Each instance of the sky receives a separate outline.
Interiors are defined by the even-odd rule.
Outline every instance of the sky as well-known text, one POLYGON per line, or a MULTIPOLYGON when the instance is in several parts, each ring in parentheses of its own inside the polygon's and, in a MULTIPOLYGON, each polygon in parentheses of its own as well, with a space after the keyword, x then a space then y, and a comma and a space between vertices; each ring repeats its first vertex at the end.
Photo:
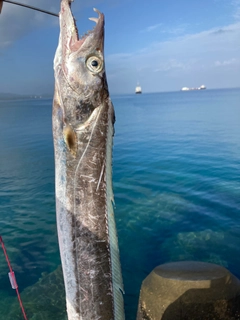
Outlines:
MULTIPOLYGON (((94 27, 94 23, 87 18, 97 16, 92 10, 94 6, 105 14, 105 61, 110 94, 134 93, 138 81, 142 87, 143 92, 154 92, 177 91, 184 87, 198 87, 203 84, 208 88, 223 88, 240 87, 240 0, 102 0, 75 0, 71 7, 77 22, 79 34, 83 34, 94 27)), ((54 89, 53 59, 58 42, 59 30, 58 18, 4 2, 0 19, 0 93, 35 94, 52 94, 54 89)), ((17 0, 58 14, 60 7, 60 0, 17 0)))

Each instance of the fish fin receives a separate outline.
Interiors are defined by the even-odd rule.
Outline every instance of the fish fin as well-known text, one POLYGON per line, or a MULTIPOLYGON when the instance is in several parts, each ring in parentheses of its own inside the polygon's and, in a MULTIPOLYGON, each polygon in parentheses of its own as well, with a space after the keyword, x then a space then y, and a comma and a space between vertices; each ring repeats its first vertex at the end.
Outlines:
MULTIPOLYGON (((107 166, 106 170, 107 174, 106 176, 107 184, 107 197, 108 201, 107 206, 108 221, 109 235, 110 250, 111 258, 112 280, 113 284, 114 313, 114 320, 125 320, 124 312, 124 308, 123 295, 124 291, 123 284, 121 269, 119 252, 117 232, 116 227, 113 208, 114 202, 112 187, 112 165, 111 167, 112 159, 112 146, 113 128, 113 124, 111 120, 110 120, 108 132, 107 149, 107 166)), ((110 110, 112 110, 112 106, 110 106, 110 110)))

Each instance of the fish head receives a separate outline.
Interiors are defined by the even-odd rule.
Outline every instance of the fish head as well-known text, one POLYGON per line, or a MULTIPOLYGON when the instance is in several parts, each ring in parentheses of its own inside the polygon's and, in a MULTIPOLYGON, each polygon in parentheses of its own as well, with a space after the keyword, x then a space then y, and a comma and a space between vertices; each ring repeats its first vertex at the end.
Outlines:
POLYGON ((80 100, 91 105, 98 105, 102 99, 102 95, 108 96, 108 89, 105 72, 104 57, 104 16, 101 12, 94 8, 94 11, 98 14, 98 18, 89 18, 96 23, 95 27, 82 37, 79 37, 75 20, 73 17, 70 6, 72 1, 68 0, 62 0, 61 5, 61 10, 59 15, 60 19, 60 35, 59 42, 54 61, 54 67, 59 79, 66 82, 70 89, 78 95, 80 100))

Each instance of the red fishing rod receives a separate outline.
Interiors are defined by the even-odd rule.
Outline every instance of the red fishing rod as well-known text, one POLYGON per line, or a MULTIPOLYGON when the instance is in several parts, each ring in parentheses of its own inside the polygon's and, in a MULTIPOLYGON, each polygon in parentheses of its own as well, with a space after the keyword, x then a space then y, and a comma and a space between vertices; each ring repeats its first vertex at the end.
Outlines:
POLYGON ((10 261, 8 256, 7 253, 2 237, 0 235, 0 242, 6 259, 10 272, 8 273, 10 282, 13 289, 17 290, 16 291, 19 302, 22 312, 23 316, 25 320, 28 320, 25 312, 24 307, 22 303, 16 280, 14 272, 12 269, 10 261))
POLYGON ((55 13, 53 13, 49 11, 44 10, 36 7, 25 4, 20 3, 18 2, 7 0, 0 0, 0 14, 3 6, 3 2, 5 2, 20 6, 28 8, 34 10, 44 13, 54 16, 59 17, 59 15, 55 13))

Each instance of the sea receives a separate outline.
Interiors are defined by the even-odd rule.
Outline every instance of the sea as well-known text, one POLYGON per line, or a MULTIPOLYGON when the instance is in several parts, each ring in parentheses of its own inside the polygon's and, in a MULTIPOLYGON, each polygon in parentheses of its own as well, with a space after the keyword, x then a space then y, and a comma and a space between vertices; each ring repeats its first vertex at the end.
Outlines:
MULTIPOLYGON (((116 117, 113 153, 113 184, 115 199, 115 212, 125 293, 124 297, 126 320, 135 320, 141 283, 156 266, 169 262, 189 260, 215 263, 227 267, 235 276, 240 277, 240 89, 208 90, 197 91, 120 95, 112 96, 116 117)), ((4 242, 16 278, 28 319, 35 320, 66 320, 65 303, 56 226, 54 186, 54 160, 51 121, 52 105, 51 99, 34 99, 32 100, 10 100, 0 101, 0 234, 4 242)), ((23 319, 15 291, 11 287, 8 276, 8 266, 0 246, 0 319, 9 320, 23 319)))

